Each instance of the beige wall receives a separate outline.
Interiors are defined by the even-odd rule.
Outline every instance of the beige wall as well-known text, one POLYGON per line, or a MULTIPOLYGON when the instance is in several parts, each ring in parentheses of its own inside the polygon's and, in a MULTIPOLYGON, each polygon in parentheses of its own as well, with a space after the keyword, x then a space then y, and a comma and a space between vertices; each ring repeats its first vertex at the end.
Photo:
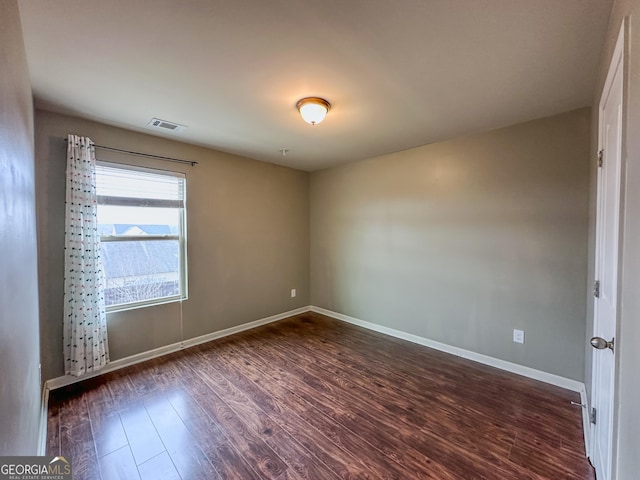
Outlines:
POLYGON ((66 145, 63 139, 70 133, 88 136, 98 144, 159 155, 176 157, 201 162, 196 168, 98 150, 97 159, 107 160, 185 172, 187 176, 188 252, 189 299, 182 305, 175 303, 117 313, 108 315, 108 332, 112 360, 294 309, 309 304, 309 278, 308 173, 71 117, 38 110, 36 114, 36 163, 39 234, 43 376, 51 379, 63 374, 62 347, 64 208, 66 145), (297 288, 297 298, 290 298, 291 288, 297 288))
POLYGON ((311 304, 391 328, 581 381, 584 375, 585 304, 587 248, 590 110, 585 109, 460 139, 420 147, 311 174, 311 304), (523 346, 512 342, 513 328, 526 330, 526 342, 523 346))
MULTIPOLYGON (((618 365, 615 409, 618 427, 614 430, 614 478, 621 480, 637 478, 640 467, 640 408, 640 378, 638 374, 640 363, 640 253, 640 53, 640 0, 617 0, 612 11, 604 53, 600 66, 599 80, 594 101, 594 108, 600 104, 600 97, 617 37, 623 21, 627 21, 627 33, 625 55, 627 69, 624 82, 623 140, 622 145, 623 176, 622 237, 621 242, 618 332, 616 336, 617 364, 618 365)), ((596 168, 591 168, 590 242, 589 255, 590 262, 589 281, 593 281, 593 271, 596 187, 596 168)), ((596 156, 598 126, 597 107, 593 109, 592 158, 596 156)), ((585 363, 587 386, 591 392, 591 348, 587 347, 587 357, 585 363)), ((591 337, 593 308, 592 299, 588 299, 587 337, 591 337)))
POLYGON ((17 2, 13 0, 0 0, 0 253, 0 400, 0 455, 33 455, 37 453, 40 412, 39 345, 38 316, 37 262, 33 137, 33 110, 31 92, 17 2))

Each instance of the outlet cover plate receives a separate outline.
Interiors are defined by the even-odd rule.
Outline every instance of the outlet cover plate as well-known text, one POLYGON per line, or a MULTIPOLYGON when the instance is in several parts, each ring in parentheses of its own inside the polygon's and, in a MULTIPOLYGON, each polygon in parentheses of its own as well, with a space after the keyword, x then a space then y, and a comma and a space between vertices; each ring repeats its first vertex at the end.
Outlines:
POLYGON ((515 343, 524 344, 525 342, 525 332, 522 330, 514 329, 513 332, 513 342, 515 343))

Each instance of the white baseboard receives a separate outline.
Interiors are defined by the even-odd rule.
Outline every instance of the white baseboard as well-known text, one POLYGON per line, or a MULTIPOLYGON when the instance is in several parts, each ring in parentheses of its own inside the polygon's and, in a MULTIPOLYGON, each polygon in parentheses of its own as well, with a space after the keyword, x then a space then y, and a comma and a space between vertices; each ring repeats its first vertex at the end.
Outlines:
POLYGON ((585 385, 578 381, 496 358, 439 342, 391 328, 382 326, 319 307, 311 306, 311 311, 316 312, 349 323, 391 336, 405 340, 474 361, 503 370, 537 380, 577 392, 581 392, 585 385))
POLYGON ((79 377, 67 375, 51 379, 45 382, 45 388, 48 390, 53 390, 110 372, 187 348, 241 332, 284 319, 292 316, 310 311, 311 306, 305 306, 293 310, 236 326, 189 339, 113 361, 107 364, 104 368, 99 371, 79 377))

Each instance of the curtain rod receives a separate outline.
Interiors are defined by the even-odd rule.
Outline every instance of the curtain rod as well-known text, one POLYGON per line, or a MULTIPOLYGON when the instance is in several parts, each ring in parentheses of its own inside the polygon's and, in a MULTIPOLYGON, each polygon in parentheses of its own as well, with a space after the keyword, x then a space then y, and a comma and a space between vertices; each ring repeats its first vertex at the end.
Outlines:
MULTIPOLYGON (((131 155, 141 156, 146 157, 177 163, 184 164, 188 164, 192 166, 198 165, 198 161, 192 161, 163 156, 132 151, 94 144, 93 146, 96 148, 119 152, 131 155)), ((69 140, 65 139, 63 140, 66 142, 69 140)))

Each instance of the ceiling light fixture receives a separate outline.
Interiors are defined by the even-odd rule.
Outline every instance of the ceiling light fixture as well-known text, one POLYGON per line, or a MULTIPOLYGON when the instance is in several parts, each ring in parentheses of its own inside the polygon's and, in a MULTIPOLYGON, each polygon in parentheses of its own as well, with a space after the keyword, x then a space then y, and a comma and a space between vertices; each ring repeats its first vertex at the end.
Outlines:
POLYGON ((298 101, 296 106, 304 121, 312 125, 315 125, 323 121, 331 107, 330 103, 325 99, 317 97, 307 97, 298 101))

